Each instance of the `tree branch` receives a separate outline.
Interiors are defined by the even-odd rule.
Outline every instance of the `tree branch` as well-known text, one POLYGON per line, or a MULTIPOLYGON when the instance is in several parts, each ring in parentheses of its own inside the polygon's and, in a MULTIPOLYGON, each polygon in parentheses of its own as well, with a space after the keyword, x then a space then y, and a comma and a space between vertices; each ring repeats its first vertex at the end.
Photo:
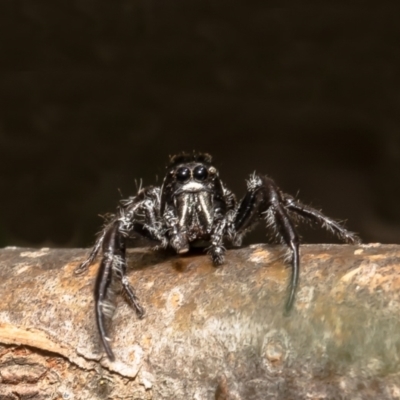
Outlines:
POLYGON ((109 331, 117 361, 110 363, 101 348, 94 318, 93 287, 98 264, 92 265, 86 274, 77 277, 73 272, 88 251, 75 249, 64 250, 7 248, 0 251, 0 399, 169 399, 301 399, 338 398, 389 399, 400 398, 400 246, 372 244, 363 246, 333 245, 301 245, 301 267, 300 284, 294 309, 288 317, 283 314, 289 272, 284 263, 284 247, 256 245, 228 252, 225 265, 215 268, 207 256, 198 253, 185 257, 135 248, 128 252, 130 280, 147 313, 141 321, 122 297, 117 295, 117 307, 109 331))

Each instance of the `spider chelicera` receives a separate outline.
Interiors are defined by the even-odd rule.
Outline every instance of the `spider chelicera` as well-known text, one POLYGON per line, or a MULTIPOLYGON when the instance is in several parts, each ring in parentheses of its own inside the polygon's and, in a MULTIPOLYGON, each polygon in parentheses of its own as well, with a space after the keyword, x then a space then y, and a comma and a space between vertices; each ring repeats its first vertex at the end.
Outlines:
POLYGON ((356 234, 347 230, 340 224, 313 208, 305 205, 291 196, 282 192, 271 178, 253 173, 247 181, 247 192, 238 203, 235 196, 222 182, 209 154, 195 153, 191 154, 184 153, 171 157, 163 183, 161 187, 150 186, 139 190, 137 195, 121 201, 116 214, 111 216, 100 234, 88 258, 74 271, 79 274, 86 270, 101 250, 102 257, 95 285, 95 309, 97 324, 103 346, 110 360, 115 360, 105 329, 105 320, 112 313, 113 307, 108 299, 114 278, 120 280, 123 289, 139 316, 143 318, 144 312, 126 276, 126 248, 128 239, 135 233, 156 240, 159 248, 172 247, 179 255, 187 252, 200 241, 208 243, 207 251, 216 267, 224 262, 224 239, 228 239, 233 245, 240 245, 244 235, 260 221, 264 221, 288 248, 291 273, 288 296, 285 307, 288 312, 293 305, 299 276, 299 239, 294 226, 296 221, 303 220, 319 223, 323 227, 332 232, 347 243, 360 243, 356 234))

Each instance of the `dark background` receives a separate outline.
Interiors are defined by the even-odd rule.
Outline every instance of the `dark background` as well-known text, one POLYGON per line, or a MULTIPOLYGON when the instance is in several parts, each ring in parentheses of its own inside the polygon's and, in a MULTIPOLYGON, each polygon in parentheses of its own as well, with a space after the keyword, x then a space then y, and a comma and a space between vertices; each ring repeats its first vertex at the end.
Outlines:
MULTIPOLYGON (((279 7, 268 1, 149 0, 111 1, 80 0, 76 1, 3 1, 0 7, 1 68, 0 85, 0 245, 59 246, 90 246, 102 222, 98 215, 114 210, 121 193, 126 197, 136 192, 135 179, 142 178, 145 185, 160 183, 169 154, 192 149, 210 152, 226 183, 240 197, 245 191, 245 180, 254 169, 273 177, 282 189, 323 210, 328 216, 348 220, 347 227, 360 233, 364 241, 398 242, 400 238, 400 73, 400 30, 398 1, 382 3, 360 2, 349 5, 325 1, 310 3, 291 1, 281 2, 279 7)), ((332 241, 321 230, 301 230, 305 241, 332 241)), ((264 231, 260 228, 250 240, 264 241, 264 231)))

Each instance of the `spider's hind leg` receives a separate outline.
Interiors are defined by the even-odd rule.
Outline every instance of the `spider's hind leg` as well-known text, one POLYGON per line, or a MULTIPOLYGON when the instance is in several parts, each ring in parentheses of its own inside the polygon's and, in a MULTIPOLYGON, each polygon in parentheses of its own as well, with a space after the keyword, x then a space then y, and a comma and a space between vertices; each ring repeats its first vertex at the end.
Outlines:
POLYGON ((74 271, 75 276, 76 275, 80 275, 87 271, 88 267, 92 264, 101 248, 104 238, 106 230, 106 228, 105 228, 98 237, 93 248, 90 253, 86 260, 80 264, 78 266, 74 271))
POLYGON ((328 217, 321 212, 309 206, 303 204, 290 196, 285 195, 285 207, 289 210, 293 212, 302 219, 308 220, 313 222, 318 223, 327 230, 331 232, 344 241, 344 242, 352 244, 357 244, 361 243, 361 241, 357 234, 346 229, 338 222, 328 217))

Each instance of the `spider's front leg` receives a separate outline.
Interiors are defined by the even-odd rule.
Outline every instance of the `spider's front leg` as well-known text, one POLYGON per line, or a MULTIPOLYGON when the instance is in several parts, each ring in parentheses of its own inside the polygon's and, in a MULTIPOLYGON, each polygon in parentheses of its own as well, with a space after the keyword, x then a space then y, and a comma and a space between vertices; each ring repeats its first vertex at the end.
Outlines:
POLYGON ((130 302, 134 307, 139 318, 143 318, 144 310, 141 306, 130 284, 126 275, 126 241, 128 237, 127 233, 128 229, 125 223, 119 219, 107 227, 104 237, 102 248, 103 255, 97 276, 94 291, 96 320, 102 343, 110 360, 114 360, 114 356, 109 343, 110 339, 107 336, 105 325, 106 319, 111 317, 114 309, 113 305, 108 299, 113 281, 114 275, 121 281, 123 290, 130 302))
POLYGON ((261 177, 254 174, 247 183, 248 188, 247 193, 241 201, 234 217, 233 224, 234 242, 240 243, 241 237, 261 219, 266 219, 267 224, 275 229, 290 250, 292 271, 289 287, 289 293, 285 308, 287 312, 292 308, 298 283, 300 262, 299 253, 299 238, 294 226, 286 209, 282 193, 272 179, 262 176, 261 177))
POLYGON ((167 241, 163 234, 162 227, 159 222, 159 193, 157 188, 148 188, 142 190, 138 195, 122 202, 118 214, 111 222, 106 225, 88 259, 79 267, 78 271, 87 267, 94 258, 101 248, 103 256, 100 265, 96 280, 94 295, 95 295, 95 310, 97 325, 103 345, 110 360, 115 360, 107 335, 105 326, 107 317, 111 317, 114 308, 109 299, 112 289, 113 282, 115 277, 121 282, 124 293, 140 318, 145 314, 126 276, 126 244, 132 231, 137 232, 160 242, 160 246, 166 246, 167 241))

